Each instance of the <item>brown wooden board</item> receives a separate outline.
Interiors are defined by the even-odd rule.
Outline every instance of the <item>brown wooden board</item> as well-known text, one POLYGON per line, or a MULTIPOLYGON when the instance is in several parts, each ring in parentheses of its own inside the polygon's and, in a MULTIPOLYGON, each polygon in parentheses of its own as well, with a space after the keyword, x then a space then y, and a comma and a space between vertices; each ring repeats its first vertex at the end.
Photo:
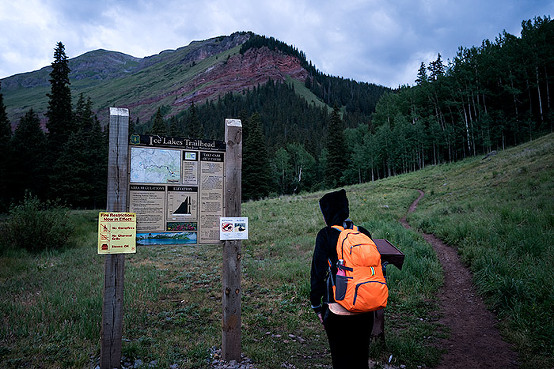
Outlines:
POLYGON ((384 262, 394 265, 400 269, 402 269, 403 264, 405 255, 387 240, 385 239, 373 239, 374 243, 376 244, 377 248, 381 255, 382 264, 384 262))

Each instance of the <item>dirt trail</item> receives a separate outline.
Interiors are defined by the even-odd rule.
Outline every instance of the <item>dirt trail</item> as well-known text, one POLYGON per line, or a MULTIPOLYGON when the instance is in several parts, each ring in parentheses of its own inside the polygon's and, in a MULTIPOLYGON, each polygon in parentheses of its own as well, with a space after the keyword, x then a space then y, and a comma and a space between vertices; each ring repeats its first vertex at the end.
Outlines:
MULTIPOLYGON (((487 310, 481 298, 477 293, 472 283, 472 277, 470 271, 460 262, 456 249, 445 244, 434 235, 422 233, 423 237, 433 248, 437 254, 444 272, 444 284, 439 294, 441 313, 440 323, 445 325, 450 331, 450 337, 440 343, 447 351, 443 356, 437 369, 474 368, 517 368, 517 356, 507 343, 503 341, 496 326, 497 321, 493 313, 487 310)), ((418 190, 420 195, 409 208, 408 214, 415 211, 418 203, 424 196, 424 191, 418 190)), ((411 229, 404 216, 400 221, 405 228, 411 229)))

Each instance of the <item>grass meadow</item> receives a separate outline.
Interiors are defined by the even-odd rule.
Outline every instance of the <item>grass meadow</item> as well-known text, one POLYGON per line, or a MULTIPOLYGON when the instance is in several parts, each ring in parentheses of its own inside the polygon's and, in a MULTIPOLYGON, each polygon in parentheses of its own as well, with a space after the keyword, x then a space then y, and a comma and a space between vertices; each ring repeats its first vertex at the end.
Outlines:
MULTIPOLYGON (((371 347, 372 358, 380 365, 388 363, 409 368, 432 367, 438 364, 442 350, 437 342, 449 332, 438 324, 440 314, 436 297, 442 282, 442 270, 433 250, 418 233, 403 228, 398 221, 418 195, 417 188, 427 192, 416 211, 407 218, 414 228, 434 233, 458 249, 464 263, 472 270, 475 283, 490 309, 497 313, 502 334, 518 350, 522 368, 553 368, 554 316, 553 246, 554 232, 554 138, 552 134, 521 146, 503 151, 484 160, 479 157, 456 163, 428 167, 421 171, 346 188, 351 203, 351 218, 371 231, 375 238, 386 238, 404 252, 406 258, 402 271, 388 265, 389 302, 386 311, 386 347, 377 343, 371 347)), ((77 230, 74 248, 33 254, 23 251, 3 251, 0 255, 0 368, 93 368, 99 363, 104 257, 96 254, 97 211, 77 211, 72 213, 72 220, 77 230)), ((321 192, 243 203, 243 215, 249 217, 249 239, 242 244, 242 351, 260 368, 331 368, 325 334, 309 303, 309 274, 315 235, 324 224, 318 208, 321 192)), ((212 351, 221 345, 221 289, 222 245, 139 247, 137 254, 125 256, 125 288, 123 342, 123 356, 130 362, 140 359, 144 367, 210 368, 212 351)))

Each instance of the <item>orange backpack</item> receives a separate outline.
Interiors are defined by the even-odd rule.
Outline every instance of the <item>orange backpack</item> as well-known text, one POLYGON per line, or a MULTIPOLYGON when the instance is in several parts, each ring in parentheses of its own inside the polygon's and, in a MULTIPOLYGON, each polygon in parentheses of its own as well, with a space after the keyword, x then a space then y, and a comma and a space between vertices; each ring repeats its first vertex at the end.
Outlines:
POLYGON ((388 291, 381 264, 381 256, 373 240, 362 232, 355 226, 351 229, 346 229, 340 226, 332 226, 341 232, 337 243, 338 269, 335 282, 332 286, 335 301, 351 312, 368 312, 382 309, 387 305, 388 291))

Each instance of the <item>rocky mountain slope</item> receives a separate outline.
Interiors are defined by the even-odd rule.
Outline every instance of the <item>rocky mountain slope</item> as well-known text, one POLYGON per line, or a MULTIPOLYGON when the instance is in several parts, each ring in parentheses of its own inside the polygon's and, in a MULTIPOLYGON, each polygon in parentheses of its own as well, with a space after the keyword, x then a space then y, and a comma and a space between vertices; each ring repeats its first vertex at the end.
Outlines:
MULTIPOLYGON (((91 97, 100 120, 104 120, 108 106, 129 107, 132 115, 143 121, 149 119, 160 105, 169 106, 171 116, 186 109, 193 103, 198 104, 210 99, 214 99, 229 92, 240 92, 271 80, 284 81, 289 77, 303 82, 308 74, 297 58, 264 48, 250 49, 242 55, 239 47, 252 35, 248 33, 236 33, 229 36, 194 42, 187 46, 176 50, 163 51, 159 54, 141 59, 117 52, 102 50, 91 51, 69 60, 72 94, 74 99, 81 93, 91 97)), ((2 90, 8 115, 13 124, 28 110, 32 106, 42 117, 46 110, 50 67, 45 67, 37 71, 15 75, 2 80, 2 90)))
POLYGON ((130 103, 129 107, 141 110, 149 105, 158 103, 171 106, 173 114, 186 109, 193 103, 197 104, 208 100, 212 100, 229 92, 240 92, 265 83, 270 79, 277 81, 285 81, 289 78, 304 81, 308 73, 301 65, 299 60, 293 57, 271 51, 265 47, 260 49, 251 49, 243 54, 235 53, 228 56, 226 60, 217 62, 205 68, 188 80, 180 84, 172 85, 161 94, 151 95, 130 103))
MULTIPOLYGON (((163 107, 166 118, 187 109, 192 103, 199 104, 216 99, 228 93, 240 93, 265 83, 269 80, 293 82, 296 87, 303 90, 298 94, 318 104, 325 104, 304 85, 310 75, 313 86, 315 68, 307 64, 303 54, 286 45, 283 51, 271 44, 240 49, 242 45, 257 35, 245 32, 238 32, 231 35, 193 42, 187 46, 174 50, 167 50, 155 55, 141 59, 118 52, 103 50, 95 50, 69 60, 71 88, 74 103, 81 92, 92 99, 93 107, 102 123, 108 122, 108 107, 129 107, 132 118, 144 122, 150 119, 159 107, 163 107)), ((2 80, 2 91, 8 115, 13 126, 32 107, 43 119, 47 109, 47 94, 50 88, 49 75, 51 68, 47 66, 37 71, 15 75, 2 80)))

